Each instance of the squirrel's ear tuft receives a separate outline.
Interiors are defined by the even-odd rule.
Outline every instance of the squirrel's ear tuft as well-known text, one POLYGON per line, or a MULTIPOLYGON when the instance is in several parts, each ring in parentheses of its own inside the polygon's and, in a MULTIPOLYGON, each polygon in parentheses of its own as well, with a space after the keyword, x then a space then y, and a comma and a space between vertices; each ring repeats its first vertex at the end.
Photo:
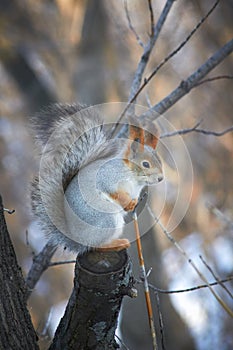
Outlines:
POLYGON ((158 143, 159 137, 158 133, 157 135, 153 133, 153 134, 149 132, 145 132, 145 144, 149 146, 154 149, 155 149, 158 143))
POLYGON ((142 152, 144 148, 145 139, 145 135, 144 130, 139 124, 137 119, 136 121, 136 118, 130 118, 129 121, 129 139, 130 139, 139 143, 142 152))
POLYGON ((158 143, 159 137, 159 131, 157 127, 154 123, 149 120, 144 120, 143 123, 142 127, 143 127, 145 134, 145 139, 144 141, 146 145, 154 149, 155 149, 158 143))

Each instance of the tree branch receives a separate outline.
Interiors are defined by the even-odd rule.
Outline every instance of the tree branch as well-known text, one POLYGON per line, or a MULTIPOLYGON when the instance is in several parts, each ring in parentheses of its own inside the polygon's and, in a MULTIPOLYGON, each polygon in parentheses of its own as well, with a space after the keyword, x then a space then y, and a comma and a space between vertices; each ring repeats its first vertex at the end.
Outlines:
MULTIPOLYGON (((129 99, 129 103, 136 102, 136 97, 137 99, 138 94, 136 95, 141 83, 143 74, 145 70, 147 64, 149 60, 150 55, 154 47, 162 28, 169 13, 174 2, 174 0, 167 0, 167 1, 157 23, 152 32, 153 35, 151 35, 147 43, 144 48, 144 51, 138 64, 134 77, 131 87, 130 92, 129 99)), ((149 5, 150 13, 151 13, 152 9, 149 5)), ((153 16, 151 14, 151 22, 153 20, 153 16)))
MULTIPOLYGON (((165 64, 182 49, 215 9, 218 4, 220 0, 217 0, 207 13, 198 23, 195 27, 181 43, 181 44, 167 56, 163 59, 147 78, 145 78, 143 84, 140 86, 142 79, 143 73, 145 69, 147 62, 148 62, 151 51, 148 52, 149 56, 145 55, 146 47, 137 68, 131 88, 130 96, 128 103, 122 112, 117 122, 110 133, 110 137, 112 137, 120 122, 127 112, 127 114, 132 114, 134 110, 134 106, 133 103, 135 103, 137 98, 142 91, 150 81, 165 64), (147 59, 146 63, 144 61, 144 54, 147 59), (144 62, 145 66, 143 66, 143 62, 144 62)), ((156 26, 161 30, 160 25, 164 23, 165 20, 173 2, 169 3, 167 2, 156 26)), ((119 132, 118 137, 120 137, 126 132, 127 126, 123 126, 119 132)), ((148 112, 148 115, 150 115, 151 108, 148 112)), ((154 18, 151 14, 151 20, 154 18)), ((149 47, 150 40, 147 45, 149 47)), ((156 33, 155 29, 154 36, 156 33)))
POLYGON ((217 0, 214 4, 210 9, 206 15, 202 18, 194 28, 183 41, 179 44, 177 48, 170 53, 170 54, 166 56, 152 72, 147 78, 145 78, 144 82, 140 88, 135 95, 137 95, 134 97, 137 97, 148 83, 166 63, 182 49, 196 32, 206 20, 214 10, 218 4, 220 0, 217 0))
POLYGON ((151 117, 151 112, 155 112, 161 114, 162 114, 175 104, 179 100, 184 96, 190 92, 196 85, 202 79, 212 70, 223 61, 226 57, 232 53, 233 49, 233 39, 232 39, 217 51, 201 66, 192 74, 185 80, 181 82, 177 88, 170 93, 170 94, 157 104, 155 105, 147 112, 144 114, 151 117))
POLYGON ((219 132, 208 130, 199 128, 197 127, 201 124, 200 123, 199 121, 195 126, 191 128, 187 128, 168 133, 165 133, 160 136, 161 139, 164 138, 173 136, 178 135, 184 135, 189 133, 194 132, 200 133, 206 135, 210 135, 219 137, 224 135, 228 133, 233 131, 233 126, 230 127, 219 132))
MULTIPOLYGON (((150 0, 148 3, 150 13, 151 23, 151 34, 149 39, 146 45, 143 45, 144 49, 143 53, 138 64, 131 87, 128 102, 126 106, 119 117, 117 121, 114 125, 112 129, 109 133, 109 139, 113 136, 118 127, 120 122, 127 112, 128 115, 133 114, 135 106, 134 105, 139 94, 145 85, 145 81, 140 89, 140 86, 145 69, 149 60, 150 55, 152 51, 167 17, 175 0, 167 0, 162 12, 155 26, 153 25, 154 19, 153 11, 150 0)), ((126 127, 122 127, 120 131, 118 136, 121 136, 125 131, 126 127)))
MULTIPOLYGON (((156 105, 151 107, 148 111, 141 116, 142 118, 149 117, 153 121, 158 115, 163 113, 167 110, 173 105, 181 98, 189 92, 192 88, 196 87, 200 80, 204 77, 214 68, 229 55, 232 51, 232 43, 231 41, 220 49, 190 76, 186 81, 182 81, 178 87, 171 93, 156 105), (195 79, 192 87, 190 80, 195 79), (198 77, 199 69, 202 74, 198 77), (156 116, 153 112, 157 112, 156 116), (190 86, 188 90, 189 84, 190 86)), ((142 76, 142 74, 140 80, 135 79, 138 73, 140 78, 140 72, 139 68, 141 60, 139 63, 138 68, 135 74, 133 83, 131 88, 131 92, 134 91, 134 95, 133 93, 130 94, 130 98, 128 103, 122 112, 117 122, 109 134, 110 139, 113 136, 120 122, 126 113, 131 114, 133 111, 133 103, 135 103, 137 98, 139 95, 149 82, 166 63, 182 49, 215 9, 218 4, 220 0, 217 0, 204 17, 200 20, 196 26, 188 35, 184 41, 173 51, 167 56, 164 59, 153 71, 147 78, 145 78, 143 83, 140 87, 142 76), (134 85, 135 89, 133 90, 134 85)), ((125 124, 119 131, 117 136, 120 137, 125 134, 127 130, 127 126, 125 124)), ((144 69, 142 73, 143 75, 144 69)))
POLYGON ((26 284, 28 289, 26 293, 28 299, 30 295, 41 276, 44 271, 49 267, 51 263, 50 264, 51 259, 57 249, 49 240, 41 252, 37 255, 33 257, 33 263, 28 273, 26 280, 26 284))

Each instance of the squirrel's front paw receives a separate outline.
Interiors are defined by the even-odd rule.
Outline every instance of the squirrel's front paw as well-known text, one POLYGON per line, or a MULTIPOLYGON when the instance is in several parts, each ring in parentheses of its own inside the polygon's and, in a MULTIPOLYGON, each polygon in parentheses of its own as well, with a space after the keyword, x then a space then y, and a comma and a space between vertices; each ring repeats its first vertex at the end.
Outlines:
POLYGON ((124 210, 128 212, 129 211, 133 211, 135 208, 138 202, 138 200, 136 199, 131 200, 129 203, 128 203, 126 207, 124 207, 124 210))
POLYGON ((101 252, 112 251, 120 251, 124 249, 126 249, 130 247, 130 243, 128 239, 116 239, 111 242, 95 249, 98 251, 103 251, 101 252))
POLYGON ((133 211, 135 208, 138 202, 138 199, 132 199, 130 195, 126 192, 122 190, 118 190, 117 192, 113 193, 110 194, 111 199, 112 199, 120 204, 122 208, 126 211, 133 211))

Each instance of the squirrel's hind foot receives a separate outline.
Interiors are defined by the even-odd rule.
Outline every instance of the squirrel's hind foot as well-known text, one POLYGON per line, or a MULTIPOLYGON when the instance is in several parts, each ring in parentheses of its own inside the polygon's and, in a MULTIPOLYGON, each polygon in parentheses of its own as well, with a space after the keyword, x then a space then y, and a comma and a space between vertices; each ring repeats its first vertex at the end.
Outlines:
POLYGON ((106 252, 109 251, 120 251, 124 249, 126 249, 130 247, 130 243, 128 239, 116 239, 112 241, 111 242, 95 249, 98 251, 106 252))

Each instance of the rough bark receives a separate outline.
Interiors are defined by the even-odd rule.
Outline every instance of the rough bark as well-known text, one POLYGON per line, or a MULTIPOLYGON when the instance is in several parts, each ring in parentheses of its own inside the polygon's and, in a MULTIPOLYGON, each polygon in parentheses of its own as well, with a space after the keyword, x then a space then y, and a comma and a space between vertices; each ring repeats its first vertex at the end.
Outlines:
POLYGON ((60 323, 57 330, 52 344, 49 350, 72 350, 76 349, 83 350, 91 349, 100 350, 109 350, 118 348, 115 338, 115 332, 117 325, 117 320, 122 300, 124 295, 135 296, 135 291, 133 288, 133 281, 131 269, 131 263, 125 250, 120 252, 91 252, 81 258, 78 258, 75 269, 74 288, 65 312, 65 314, 60 323))
POLYGON ((39 349, 37 343, 37 339, 26 304, 26 289, 22 273, 20 267, 18 266, 13 246, 7 229, 3 211, 2 200, 0 195, 0 349, 15 350, 27 350, 39 349))

